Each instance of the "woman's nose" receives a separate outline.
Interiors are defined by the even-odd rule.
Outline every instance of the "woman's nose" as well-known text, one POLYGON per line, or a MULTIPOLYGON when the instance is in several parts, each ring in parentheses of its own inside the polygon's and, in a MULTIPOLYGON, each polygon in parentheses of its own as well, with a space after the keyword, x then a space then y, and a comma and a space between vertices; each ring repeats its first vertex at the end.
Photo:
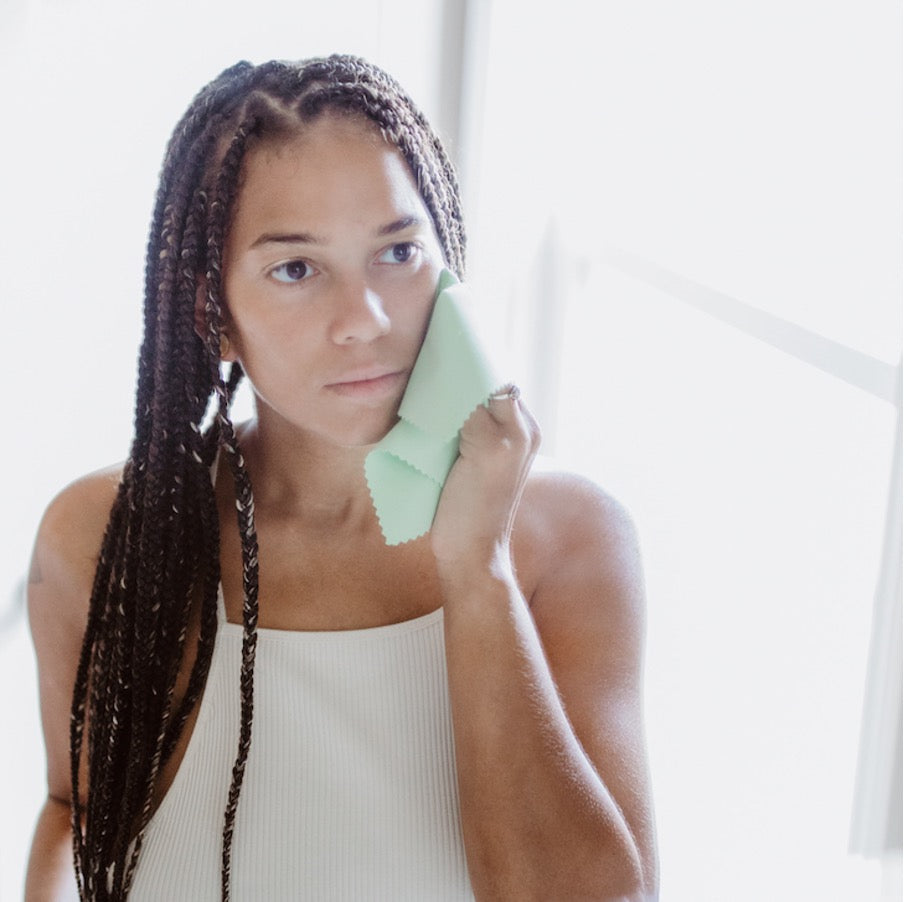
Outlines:
POLYGON ((390 320, 385 310, 381 297, 365 284, 360 283, 355 285, 344 285, 336 291, 334 298, 332 322, 330 328, 332 340, 338 344, 348 344, 358 342, 368 342, 388 333, 390 329, 390 320))

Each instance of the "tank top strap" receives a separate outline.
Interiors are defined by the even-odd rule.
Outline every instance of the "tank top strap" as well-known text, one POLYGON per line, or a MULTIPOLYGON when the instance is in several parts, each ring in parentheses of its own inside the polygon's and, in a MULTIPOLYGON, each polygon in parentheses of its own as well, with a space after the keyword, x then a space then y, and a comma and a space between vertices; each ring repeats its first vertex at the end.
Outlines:
POLYGON ((220 625, 227 623, 227 619, 222 584, 218 584, 216 605, 217 609, 217 623, 220 625))

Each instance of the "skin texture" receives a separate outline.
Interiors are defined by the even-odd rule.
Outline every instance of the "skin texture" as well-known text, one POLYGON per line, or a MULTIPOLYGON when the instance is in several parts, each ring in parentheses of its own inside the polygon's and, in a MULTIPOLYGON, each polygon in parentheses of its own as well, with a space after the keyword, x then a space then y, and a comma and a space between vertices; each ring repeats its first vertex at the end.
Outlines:
MULTIPOLYGON (((431 533, 413 542, 389 548, 382 541, 363 476, 363 457, 396 420, 396 411, 425 331, 442 258, 429 218, 399 153, 360 122, 326 116, 290 143, 251 150, 225 255, 227 356, 242 362, 255 391, 257 416, 238 430, 254 491, 260 558, 261 627, 306 630, 365 628, 407 620, 442 606, 465 843, 471 877, 477 899, 653 899, 658 879, 641 707, 644 594, 638 544, 630 517, 615 500, 589 482, 563 474, 530 475, 540 433, 523 400, 498 399, 474 412, 461 431, 461 453, 446 483, 431 533)), ((97 555, 118 478, 116 469, 76 481, 52 502, 38 532, 29 597, 48 759, 48 799, 36 831, 27 889, 28 900, 62 898, 70 879, 68 732, 72 688, 97 555)), ((231 480, 222 462, 217 480, 223 589, 229 620, 241 620, 240 550, 231 480)), ((158 803, 177 772, 195 721, 191 717, 156 789, 158 803)), ((176 690, 180 697, 193 659, 188 653, 176 690)))

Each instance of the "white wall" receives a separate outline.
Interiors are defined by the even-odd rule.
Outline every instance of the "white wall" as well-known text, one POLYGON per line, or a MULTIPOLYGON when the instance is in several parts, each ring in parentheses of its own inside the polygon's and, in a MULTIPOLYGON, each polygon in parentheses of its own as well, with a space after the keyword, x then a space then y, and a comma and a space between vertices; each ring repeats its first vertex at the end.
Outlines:
POLYGON ((708 0, 534 4, 494 0, 485 19, 488 49, 478 183, 472 185, 473 280, 505 307, 494 315, 500 326, 511 325, 527 403, 542 407, 549 451, 614 492, 638 520, 648 581, 647 717, 661 847, 663 900, 704 902, 817 899, 821 902, 856 902, 880 898, 880 865, 848 854, 871 626, 889 499, 901 355, 901 9, 896 3, 803 0, 708 0), (844 380, 862 373, 875 393, 844 380), (520 315, 525 305, 539 313, 534 322, 520 315))

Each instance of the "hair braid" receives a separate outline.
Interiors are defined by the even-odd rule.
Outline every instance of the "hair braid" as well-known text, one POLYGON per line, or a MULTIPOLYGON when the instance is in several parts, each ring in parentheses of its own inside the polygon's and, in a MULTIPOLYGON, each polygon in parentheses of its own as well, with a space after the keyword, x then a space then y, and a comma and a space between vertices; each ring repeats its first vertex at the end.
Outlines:
MULTIPOLYGON (((197 652, 184 697, 166 727, 160 751, 161 764, 168 759, 191 710, 200 695, 212 651, 216 625, 216 601, 219 578, 218 562, 214 559, 206 559, 199 562, 201 570, 195 576, 200 578, 202 603, 200 629, 197 652)), ((205 442, 200 429, 200 423, 192 423, 189 444, 184 455, 185 471, 183 478, 198 483, 192 496, 198 498, 198 508, 193 512, 202 526, 202 531, 212 536, 215 547, 219 546, 219 524, 214 495, 206 490, 210 483, 208 468, 212 461, 216 445, 217 434, 209 436, 214 440, 205 442)), ((199 197, 190 232, 188 230, 182 256, 185 262, 182 273, 185 298, 194 298, 197 280, 194 263, 197 258, 197 243, 203 237, 206 196, 202 193, 199 197)), ((187 372, 199 362, 189 348, 185 348, 182 358, 183 371, 187 372)), ((184 616, 179 624, 178 643, 184 647, 189 611, 186 606, 184 616)), ((199 411, 207 399, 193 393, 192 402, 199 411)), ((200 370, 194 380, 185 380, 188 390, 202 380, 200 370)), ((194 315, 193 301, 182 305, 186 315, 194 315)), ((165 704, 168 709, 171 704, 175 680, 175 674, 165 704)))
MULTIPOLYGON (((240 680, 241 702, 241 721, 237 755, 235 760, 224 818, 221 880, 222 898, 229 899, 232 837, 236 812, 251 741, 251 726, 253 715, 253 688, 254 666, 257 642, 258 598, 258 545, 254 519, 254 503, 251 484, 228 411, 231 392, 220 374, 219 363, 214 363, 214 372, 218 402, 218 421, 220 429, 220 445, 226 449, 236 490, 238 524, 242 553, 243 593, 243 635, 240 680)), ((215 197, 211 204, 211 223, 208 235, 207 310, 209 328, 207 340, 212 362, 217 358, 222 310, 222 250, 238 183, 238 177, 249 135, 256 127, 257 119, 250 118, 239 125, 222 162, 215 197)))
POLYGON ((161 768, 172 753, 207 679, 217 628, 220 522, 209 469, 221 448, 233 476, 242 557, 243 637, 240 675, 241 717, 237 751, 223 819, 221 894, 229 899, 232 840, 252 734, 259 581, 253 491, 228 407, 244 372, 235 362, 224 378, 218 347, 227 304, 223 282, 223 251, 239 188, 244 156, 258 142, 291 137, 328 110, 372 122, 406 160, 438 235, 447 265, 463 277, 465 244, 457 181, 439 140, 410 99, 392 78, 359 58, 336 56, 299 63, 272 62, 256 67, 243 62, 228 69, 198 93, 174 131, 166 150, 152 218, 145 273, 144 341, 139 355, 134 440, 102 543, 75 684, 70 725, 73 849, 80 898, 93 900, 126 899, 132 884, 161 768), (175 700, 175 688, 185 654, 192 607, 201 611, 195 655, 183 698, 175 700), (88 761, 87 804, 80 807, 80 761, 86 748, 88 761), (206 430, 201 427, 212 398, 216 414, 206 430), (202 277, 207 290, 198 308, 198 284, 202 277))
MULTIPOLYGON (((142 800, 135 840, 125 871, 125 891, 127 895, 145 830, 151 814, 154 785, 161 765, 170 752, 166 739, 170 733, 168 720, 180 662, 182 657, 191 609, 189 603, 181 606, 156 606, 157 622, 150 625, 145 635, 156 635, 164 647, 171 641, 179 654, 160 664, 164 688, 161 714, 151 719, 157 728, 143 737, 145 743, 151 742, 150 766, 146 773, 138 775, 143 781, 142 800)), ((195 269, 200 241, 203 235, 203 202, 198 202, 188 214, 179 255, 177 302, 174 308, 174 334, 189 337, 194 323, 193 303, 196 289, 195 269)), ((203 360, 194 351, 195 343, 183 341, 170 352, 185 377, 183 383, 185 390, 180 400, 190 427, 201 414, 206 402, 195 389, 203 372, 203 360)), ((195 465, 202 462, 199 430, 196 425, 172 451, 175 471, 169 495, 176 496, 181 485, 200 475, 209 486, 208 477, 195 465)), ((196 581, 200 567, 198 561, 184 562, 171 553, 166 560, 164 583, 175 587, 176 597, 188 597, 196 581)), ((206 494, 203 490, 197 493, 184 495, 185 511, 179 511, 177 498, 173 497, 172 542, 177 549, 184 545, 186 525, 199 518, 206 494)), ((207 607, 213 614, 213 631, 208 617, 205 638, 212 648, 212 634, 215 629, 215 595, 207 607)), ((156 648, 149 644, 148 655, 156 653, 156 648)), ((197 670, 199 654, 193 672, 197 670)))

